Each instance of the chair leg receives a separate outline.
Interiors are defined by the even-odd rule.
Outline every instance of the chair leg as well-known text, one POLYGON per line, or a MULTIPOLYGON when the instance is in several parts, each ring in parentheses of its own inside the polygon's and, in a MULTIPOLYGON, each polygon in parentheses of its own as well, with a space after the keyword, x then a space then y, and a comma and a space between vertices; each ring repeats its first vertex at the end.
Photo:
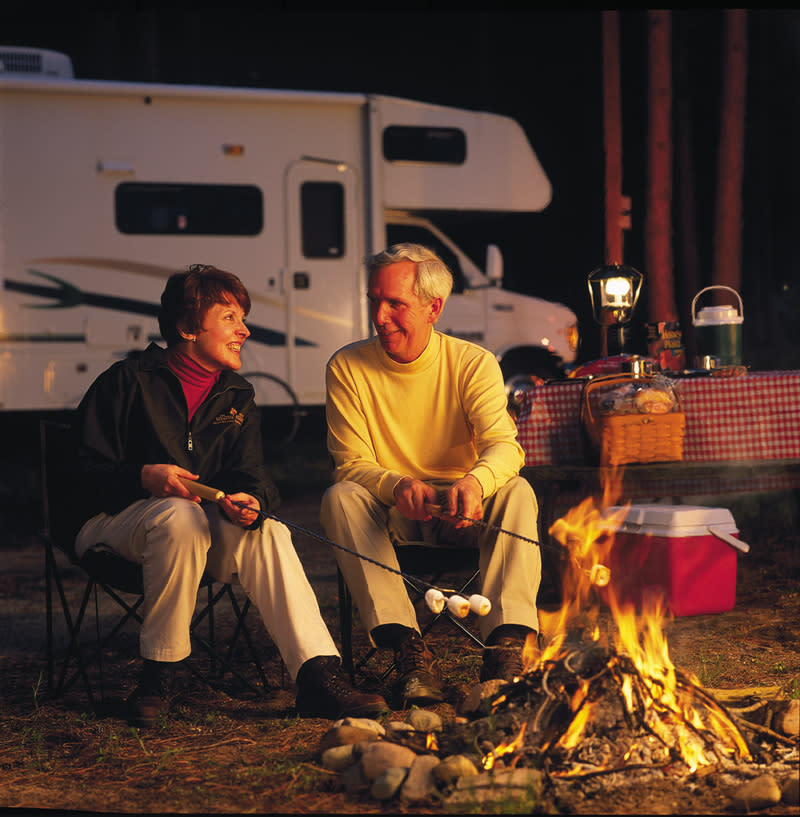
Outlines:
POLYGON ((337 567, 340 629, 340 635, 342 646, 342 661, 343 669, 350 675, 351 683, 355 683, 355 670, 353 662, 352 633, 352 598, 341 571, 337 567))
POLYGON ((243 608, 240 608, 231 585, 227 585, 227 593, 236 616, 237 620, 237 626, 231 641, 228 651, 228 658, 232 657, 234 647, 240 633, 245 640, 252 661, 261 679, 265 689, 269 687, 269 684, 245 621, 248 612, 252 604, 248 597, 243 608))
MULTIPOLYGON (((220 665, 219 673, 228 671, 257 695, 261 696, 269 687, 269 683, 244 619, 252 603, 248 600, 244 607, 240 607, 230 584, 224 584, 216 593, 212 593, 211 584, 209 588, 207 605, 193 618, 191 625, 191 637, 209 656, 215 673, 216 665, 220 665), (223 657, 216 644, 213 623, 214 609, 218 601, 226 594, 230 600, 237 622, 235 631, 226 653, 223 657), (259 689, 236 668, 232 660, 235 643, 240 634, 245 639, 252 662, 263 684, 263 688, 259 689), (205 617, 209 617, 209 640, 200 637, 198 630, 199 625, 205 617)), ((199 678, 208 684, 208 678, 195 668, 188 658, 183 663, 199 678)))
MULTIPOLYGON (((364 676, 364 667, 378 650, 373 646, 357 663, 354 663, 352 640, 352 599, 341 572, 337 570, 339 587, 339 609, 343 667, 350 674, 351 682, 355 684, 355 675, 360 672, 364 676)), ((420 631, 423 638, 440 619, 444 618, 458 629, 480 648, 485 648, 486 644, 458 619, 446 609, 434 615, 420 631)), ((412 603, 417 604, 424 596, 427 585, 421 588, 404 575, 405 584, 413 594, 412 603)), ((480 576, 479 568, 458 588, 457 592, 462 595, 480 576)), ((397 665, 393 661, 390 666, 378 675, 377 679, 383 682, 395 669, 397 665)), ((441 572, 431 578, 431 584, 436 584, 444 574, 441 572)))
MULTIPOLYGON (((111 587, 90 577, 86 587, 74 628, 69 628, 75 633, 63 666, 58 688, 60 692, 66 691, 75 681, 79 673, 83 676, 92 706, 96 705, 86 668, 97 662, 102 676, 102 653, 105 648, 132 618, 141 625, 142 618, 138 611, 144 601, 144 596, 139 596, 133 604, 128 603, 111 587), (117 622, 110 632, 101 639, 98 630, 96 647, 87 659, 83 657, 79 641, 79 637, 86 610, 93 590, 96 594, 98 586, 126 612, 117 622), (73 656, 79 668, 67 680, 66 673, 69 662, 73 656)), ((65 617, 69 619, 69 613, 65 608, 65 617)), ((99 618, 97 609, 95 615, 99 618)))

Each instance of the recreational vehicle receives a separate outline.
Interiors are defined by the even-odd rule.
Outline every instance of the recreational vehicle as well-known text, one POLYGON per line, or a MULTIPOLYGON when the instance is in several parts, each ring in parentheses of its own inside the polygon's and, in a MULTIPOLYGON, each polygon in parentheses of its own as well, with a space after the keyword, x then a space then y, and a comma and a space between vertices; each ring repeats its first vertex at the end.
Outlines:
POLYGON ((434 222, 432 214, 457 211, 534 213, 548 206, 552 186, 519 124, 503 116, 371 94, 258 89, 75 79, 69 57, 47 50, 0 47, 0 412, 73 409, 95 377, 111 363, 159 338, 156 316, 166 277, 191 263, 209 263, 237 273, 247 286, 253 302, 241 373, 253 382, 262 405, 322 406, 325 362, 337 348, 370 333, 362 257, 399 240, 414 240, 440 250, 455 275, 455 287, 438 328, 485 346, 496 355, 508 380, 530 373, 554 374, 576 357, 578 319, 567 306, 504 290, 501 250, 489 242, 482 270, 434 222))

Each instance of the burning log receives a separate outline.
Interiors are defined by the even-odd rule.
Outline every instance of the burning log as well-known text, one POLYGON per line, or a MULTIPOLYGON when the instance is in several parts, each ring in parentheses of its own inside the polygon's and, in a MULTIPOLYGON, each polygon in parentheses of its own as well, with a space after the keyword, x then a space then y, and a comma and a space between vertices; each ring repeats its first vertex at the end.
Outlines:
MULTIPOLYGON (((525 763, 545 769, 553 777, 583 777, 636 768, 665 768, 681 762, 690 772, 706 764, 752 760, 750 748, 730 716, 718 702, 682 673, 672 670, 644 673, 630 656, 594 642, 587 646, 579 643, 562 650, 560 657, 543 661, 498 692, 490 702, 492 720, 502 715, 510 722, 516 721, 521 739, 515 741, 514 752, 525 756, 525 763)), ((507 743, 487 755, 483 765, 489 769, 498 757, 508 752, 507 743)))

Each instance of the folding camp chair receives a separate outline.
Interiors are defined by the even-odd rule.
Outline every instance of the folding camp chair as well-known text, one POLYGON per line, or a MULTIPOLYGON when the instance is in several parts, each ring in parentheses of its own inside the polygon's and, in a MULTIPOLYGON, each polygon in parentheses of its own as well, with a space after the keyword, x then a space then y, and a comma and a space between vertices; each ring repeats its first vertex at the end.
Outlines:
MULTIPOLYGON (((420 630, 423 637, 441 620, 452 625, 482 650, 485 646, 484 642, 464 621, 452 615, 446 606, 440 613, 431 613, 424 601, 424 595, 429 585, 438 585, 444 576, 458 579, 457 586, 450 588, 460 595, 468 595, 473 592, 479 592, 480 571, 477 566, 478 549, 452 546, 437 546, 420 542, 411 542, 395 547, 406 587, 417 612, 417 622, 426 621, 420 630)), ((378 650, 373 646, 356 664, 353 653, 353 607, 352 598, 341 571, 337 569, 338 579, 340 632, 342 645, 342 664, 354 684, 358 673, 370 680, 376 679, 364 668, 378 650)), ((377 676, 381 682, 396 668, 394 662, 377 676)))
MULTIPOLYGON (((70 469, 76 458, 77 448, 69 425, 44 419, 40 424, 41 479, 44 547, 45 553, 47 684, 54 695, 64 694, 79 678, 83 681, 91 706, 97 705, 90 669, 95 667, 100 689, 100 699, 104 700, 102 661, 104 652, 117 639, 128 622, 142 622, 140 610, 144 601, 142 567, 123 558, 101 543, 79 558, 74 550, 74 533, 78 525, 71 517, 71 504, 68 500, 70 469), (82 573, 85 583, 77 610, 74 614, 65 590, 63 556, 82 573), (54 592, 58 598, 69 642, 66 652, 60 659, 60 675, 55 680, 56 654, 54 634, 54 592), (119 617, 109 631, 101 636, 98 590, 114 602, 119 617), (93 597, 95 610, 95 643, 91 648, 82 637, 86 613, 93 597)), ((206 598, 199 603, 190 626, 192 641, 204 650, 210 658, 210 669, 203 673, 190 658, 184 662, 185 667, 209 684, 229 672, 256 694, 263 695, 268 686, 267 678, 247 625, 247 615, 251 605, 249 598, 240 606, 232 585, 223 583, 215 590, 212 578, 205 574, 201 583, 206 598), (217 645, 215 608, 224 597, 229 600, 236 626, 225 652, 221 652, 217 645), (240 636, 245 643, 250 660, 262 684, 253 684, 234 663, 235 649, 240 636), (201 622, 206 622, 207 635, 201 635, 201 622)))

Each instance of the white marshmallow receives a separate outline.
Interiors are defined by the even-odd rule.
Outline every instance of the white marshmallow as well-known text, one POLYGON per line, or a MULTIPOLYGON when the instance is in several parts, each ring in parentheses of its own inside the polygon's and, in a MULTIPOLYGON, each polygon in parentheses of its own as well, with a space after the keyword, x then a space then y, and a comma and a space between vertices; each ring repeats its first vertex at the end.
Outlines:
POLYGON ((469 602, 470 610, 478 616, 486 616, 491 610, 492 606, 490 600, 484 596, 477 594, 470 595, 469 602))
POLYGON ((435 588, 429 588, 426 592, 424 597, 427 605, 432 612, 436 614, 440 613, 444 609, 445 603, 445 597, 442 592, 435 588))
POLYGON ((598 563, 593 565, 589 573, 589 578, 591 583, 599 587, 603 587, 609 584, 611 573, 610 569, 604 565, 598 563))
POLYGON ((459 618, 465 618, 468 614, 470 610, 470 603, 460 595, 454 594, 447 599, 447 606, 449 611, 455 616, 459 618))

